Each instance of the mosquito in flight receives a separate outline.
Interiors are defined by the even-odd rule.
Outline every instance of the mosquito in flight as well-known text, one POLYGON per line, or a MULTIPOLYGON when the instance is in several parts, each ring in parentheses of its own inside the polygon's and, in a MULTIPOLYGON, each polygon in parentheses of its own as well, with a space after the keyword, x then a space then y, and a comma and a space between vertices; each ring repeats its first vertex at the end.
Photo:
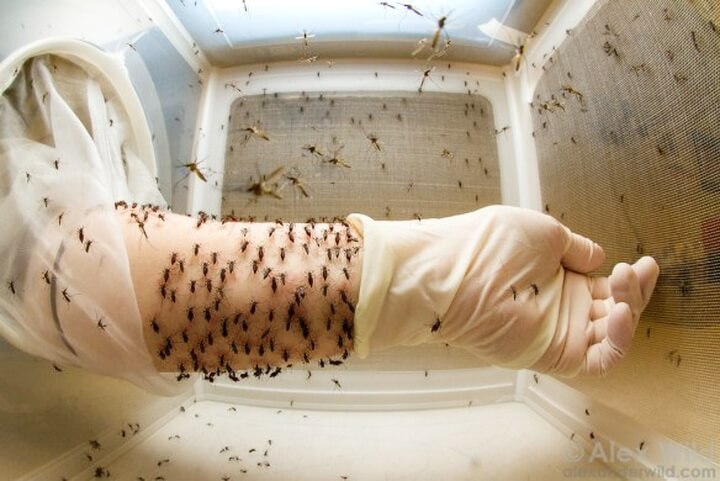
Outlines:
POLYGON ((179 167, 183 167, 187 169, 187 173, 186 177, 191 174, 196 175, 202 182, 207 182, 206 178, 202 171, 200 170, 199 165, 202 161, 200 162, 194 162, 190 163, 180 164, 179 167))
POLYGON ((419 10, 415 8, 412 4, 406 3, 395 2, 396 4, 401 6, 405 8, 408 11, 416 14, 417 15, 422 17, 423 15, 419 10))
POLYGON ((431 48, 435 51, 437 51, 440 39, 443 33, 445 34, 446 41, 448 41, 449 37, 445 29, 445 25, 448 19, 448 15, 444 15, 438 19, 436 28, 434 32, 431 44, 431 48))
POLYGON ((300 37, 295 37, 296 40, 302 40, 304 48, 306 49, 308 48, 310 43, 310 39, 316 37, 314 36, 316 35, 308 33, 305 29, 300 37))
POLYGON ((277 193, 278 187, 276 180, 285 172, 285 167, 281 166, 272 171, 268 176, 261 175, 259 181, 251 184, 247 191, 248 192, 252 192, 255 196, 257 198, 267 195, 279 199, 283 198, 277 193))
POLYGON ((190 176, 192 175, 196 176, 199 180, 203 182, 207 182, 207 178, 206 176, 210 171, 208 168, 204 173, 200 166, 204 160, 203 161, 177 164, 177 167, 180 168, 185 169, 184 175, 176 182, 173 187, 173 191, 184 181, 190 176))

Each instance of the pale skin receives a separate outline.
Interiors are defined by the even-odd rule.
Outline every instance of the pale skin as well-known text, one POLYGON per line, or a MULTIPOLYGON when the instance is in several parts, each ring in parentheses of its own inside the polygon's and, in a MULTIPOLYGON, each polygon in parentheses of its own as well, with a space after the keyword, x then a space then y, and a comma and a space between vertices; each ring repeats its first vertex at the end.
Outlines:
POLYGON ((263 223, 223 222, 203 217, 189 217, 153 209, 120 205, 116 210, 128 250, 132 278, 142 319, 145 342, 157 369, 164 372, 203 372, 211 378, 222 373, 245 377, 244 370, 257 375, 275 375, 288 365, 340 363, 352 350, 354 308, 358 298, 362 252, 359 234, 344 222, 314 223, 267 222, 263 223))

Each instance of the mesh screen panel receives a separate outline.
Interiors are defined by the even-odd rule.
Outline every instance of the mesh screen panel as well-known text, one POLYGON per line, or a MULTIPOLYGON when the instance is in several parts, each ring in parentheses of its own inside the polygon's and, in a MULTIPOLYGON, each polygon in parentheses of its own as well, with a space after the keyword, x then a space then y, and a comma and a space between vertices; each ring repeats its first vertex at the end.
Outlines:
POLYGON ((234 212, 240 216, 301 221, 311 217, 330 217, 360 212, 377 219, 409 219, 415 216, 436 217, 461 213, 501 201, 497 152, 491 104, 485 98, 463 94, 410 93, 406 92, 356 93, 270 94, 239 99, 231 107, 223 192, 223 214, 234 212), (267 181, 282 199, 268 195, 256 196, 249 188, 279 167, 285 167, 283 173, 267 181), (246 129, 259 126, 269 137, 269 142, 246 129))
MULTIPOLYGON (((281 218, 285 220, 303 221, 309 218, 331 218, 359 211, 376 219, 410 219, 417 215, 423 218, 449 216, 501 202, 499 163, 491 103, 483 97, 444 93, 378 92, 317 92, 312 94, 284 93, 251 96, 236 100, 231 108, 224 176, 222 214, 262 220, 281 218), (258 196, 250 188, 264 177, 267 187, 281 198, 269 194, 258 196), (281 166, 284 170, 273 178, 268 177, 281 166), (292 181, 293 176, 302 183, 302 188, 292 181), (253 133, 251 127, 263 131, 253 133)), ((374 354, 365 360, 351 358, 345 367, 349 369, 400 370, 453 369, 482 366, 486 363, 462 350, 439 345, 392 349, 374 354)))
POLYGON ((656 292, 642 319, 629 357, 605 378, 572 380, 569 384, 674 439, 720 462, 720 191, 720 30, 715 2, 658 0, 601 1, 581 25, 569 32, 567 39, 546 64, 532 104, 544 210, 604 246, 609 257, 601 272, 606 275, 617 261, 631 262, 644 253, 658 259, 661 270, 656 292))

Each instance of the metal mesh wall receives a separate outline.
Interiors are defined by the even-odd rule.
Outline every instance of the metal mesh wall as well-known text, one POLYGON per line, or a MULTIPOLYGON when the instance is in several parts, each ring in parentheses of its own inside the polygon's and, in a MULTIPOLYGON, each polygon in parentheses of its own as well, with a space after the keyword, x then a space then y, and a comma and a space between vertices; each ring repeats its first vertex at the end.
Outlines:
POLYGON ((356 93, 270 94, 239 99, 231 106, 224 180, 222 213, 273 219, 281 217, 287 220, 340 216, 358 211, 378 219, 410 219, 417 215, 424 217, 439 217, 465 212, 501 201, 499 170, 491 104, 485 98, 463 94, 410 93, 405 92, 356 93), (249 188, 279 167, 285 167, 284 172, 265 182, 282 198, 266 195, 258 196, 249 188), (247 128, 261 128, 270 140, 265 140, 247 128))
POLYGON ((601 1, 581 26, 567 33, 569 37, 546 64, 532 104, 544 209, 574 229, 601 243, 609 254, 602 273, 606 275, 617 261, 632 262, 642 254, 655 256, 662 272, 653 298, 640 324, 629 359, 603 379, 573 380, 569 384, 647 425, 720 461, 720 248, 720 24, 715 2, 659 0, 601 1))

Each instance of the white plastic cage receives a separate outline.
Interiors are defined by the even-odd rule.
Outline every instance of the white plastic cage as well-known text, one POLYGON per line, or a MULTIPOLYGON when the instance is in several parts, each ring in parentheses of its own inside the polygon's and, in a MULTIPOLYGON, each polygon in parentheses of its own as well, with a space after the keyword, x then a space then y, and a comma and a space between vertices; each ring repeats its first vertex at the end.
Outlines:
MULTIPOLYGON (((476 6, 471 2, 356 2, 340 7, 329 2, 288 2, 156 0, 51 3, 39 1, 0 3, 3 42, 0 57, 7 64, 25 46, 60 35, 96 44, 126 71, 143 105, 136 127, 148 123, 160 188, 175 211, 289 219, 341 215, 354 211, 391 219, 450 215, 497 202, 545 211, 606 246, 610 255, 605 267, 643 253, 656 256, 663 272, 628 359, 605 379, 566 381, 530 372, 499 369, 445 346, 395 349, 336 369, 288 371, 274 380, 197 382, 192 393, 172 398, 155 397, 125 382, 68 369, 62 372, 5 344, 0 351, 0 415, 3 479, 394 479, 720 479, 720 362, 717 301, 720 203, 718 198, 720 11, 713 1, 498 1, 476 6), (246 187, 281 164, 296 171, 310 196, 291 185, 282 185, 284 201, 253 200, 246 187), (342 152, 353 168, 329 170, 303 149, 308 144, 342 152), (433 38, 438 20, 447 14, 447 29, 439 32, 456 43, 429 61, 420 41, 433 38), (264 150, 244 134, 247 125, 261 125, 283 140, 264 150), (201 161, 209 182, 200 182, 177 165, 201 161), (376 134, 385 147, 381 153, 366 143, 368 133, 376 134), (429 14, 422 20, 409 6, 429 14)), ((76 54, 108 72, 95 59, 94 47, 76 54)))

